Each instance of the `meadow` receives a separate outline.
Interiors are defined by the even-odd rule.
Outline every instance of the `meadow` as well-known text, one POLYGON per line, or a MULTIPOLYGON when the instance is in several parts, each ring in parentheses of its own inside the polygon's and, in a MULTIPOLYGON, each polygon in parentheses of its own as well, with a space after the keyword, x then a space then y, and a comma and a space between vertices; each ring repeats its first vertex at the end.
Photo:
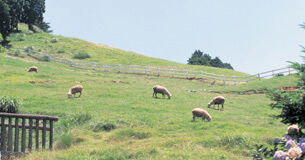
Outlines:
MULTIPOLYGON (((59 116, 59 121, 54 124, 55 130, 55 146, 53 151, 46 150, 30 153, 22 159, 235 159, 251 159, 252 150, 255 144, 263 144, 267 146, 271 146, 275 138, 279 138, 286 132, 287 126, 281 123, 279 119, 272 118, 280 112, 270 107, 271 100, 264 94, 239 94, 228 91, 243 91, 270 88, 277 88, 283 86, 293 86, 297 85, 297 79, 294 75, 282 76, 235 85, 216 85, 183 79, 143 75, 115 73, 71 67, 61 64, 50 62, 43 62, 24 55, 20 60, 7 57, 2 53, 1 58, 0 80, 1 96, 10 96, 22 100, 23 104, 20 113, 59 116), (202 122, 199 117, 193 123, 191 110, 198 107, 207 110, 212 117, 212 122, 202 122), (158 99, 152 97, 152 87, 157 84, 165 86, 172 94, 172 98, 168 99, 158 95, 158 99), (225 106, 223 111, 212 108, 207 108, 207 104, 211 99, 220 94, 226 98, 225 106), (70 87, 79 83, 84 87, 82 97, 67 99, 67 93, 70 87), (39 67, 39 73, 25 72, 31 66, 39 67), (218 91, 224 93, 215 93, 209 91, 218 91)), ((190 66, 144 56, 139 54, 122 51, 118 49, 107 57, 107 46, 92 43, 72 38, 58 37, 58 43, 48 42, 55 36, 45 33, 36 34, 26 34, 25 41, 11 41, 12 46, 22 48, 32 45, 39 51, 69 59, 73 51, 82 50, 81 45, 87 46, 85 51, 91 54, 92 58, 86 59, 86 61, 103 61, 110 63, 149 65, 200 70, 204 68, 215 73, 242 75, 246 74, 235 71, 210 67, 190 66), (63 54, 56 52, 59 47, 66 47, 63 54), (63 38, 72 43, 62 44, 63 38), (101 52, 93 52, 89 50, 101 50, 101 52)))

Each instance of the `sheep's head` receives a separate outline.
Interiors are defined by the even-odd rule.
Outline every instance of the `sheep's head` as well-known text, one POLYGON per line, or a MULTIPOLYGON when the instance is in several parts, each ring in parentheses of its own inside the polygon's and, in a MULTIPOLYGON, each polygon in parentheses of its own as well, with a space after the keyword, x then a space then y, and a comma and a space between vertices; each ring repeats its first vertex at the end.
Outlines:
POLYGON ((168 95, 168 99, 171 99, 172 94, 171 96, 170 92, 168 95))
POLYGON ((72 93, 69 91, 67 94, 69 99, 70 98, 72 97, 72 93))
POLYGON ((210 108, 211 104, 212 103, 208 103, 207 107, 210 108))
POLYGON ((208 116, 207 119, 209 121, 211 121, 212 117, 213 116, 208 116))

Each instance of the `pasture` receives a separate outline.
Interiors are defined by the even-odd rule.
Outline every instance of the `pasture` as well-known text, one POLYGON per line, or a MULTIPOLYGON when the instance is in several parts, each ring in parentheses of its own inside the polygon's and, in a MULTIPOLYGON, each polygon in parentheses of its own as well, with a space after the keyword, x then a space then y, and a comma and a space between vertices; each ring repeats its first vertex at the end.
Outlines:
POLYGON ((54 124, 55 130, 55 149, 51 151, 32 152, 23 159, 84 159, 251 159, 251 150, 255 144, 271 145, 274 139, 282 136, 288 127, 278 120, 273 118, 279 111, 268 106, 271 102, 264 94, 248 94, 226 93, 220 94, 226 98, 224 112, 211 108, 207 108, 207 103, 220 93, 212 93, 207 90, 228 91, 258 89, 267 86, 279 87, 278 85, 290 86, 293 81, 296 85, 296 80, 294 76, 276 77, 272 79, 257 81, 237 86, 228 86, 214 85, 189 80, 140 75, 112 73, 70 67, 60 64, 36 61, 22 61, 4 57, 0 72, 0 81, 1 95, 11 96, 22 100, 24 107, 20 109, 21 113, 50 115, 59 117, 59 121, 54 124), (152 87, 157 84, 165 86, 173 94, 171 99, 164 98, 157 99, 152 97, 152 87), (212 122, 202 122, 198 117, 193 123, 191 110, 198 107, 207 110, 212 117, 212 122), (67 93, 70 87, 79 83, 84 87, 82 97, 67 99, 67 93), (113 130, 98 129, 99 126, 105 126, 105 124, 116 126, 113 130), (25 71, 31 66, 39 67, 39 73, 25 71), (273 83, 279 81, 284 83, 273 83))

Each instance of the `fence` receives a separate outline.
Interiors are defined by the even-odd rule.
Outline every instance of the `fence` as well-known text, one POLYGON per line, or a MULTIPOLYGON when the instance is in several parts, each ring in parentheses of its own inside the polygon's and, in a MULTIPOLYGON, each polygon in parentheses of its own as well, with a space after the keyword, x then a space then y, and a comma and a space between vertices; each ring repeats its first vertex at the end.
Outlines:
POLYGON ((33 136, 35 139, 35 147, 37 152, 41 143, 42 149, 45 149, 47 141, 47 130, 49 133, 49 149, 52 150, 53 146, 53 121, 58 121, 58 117, 54 117, 42 115, 17 114, 8 113, 0 113, 1 119, 1 155, 20 154, 26 153, 26 151, 31 152, 33 145, 33 136), (40 134, 39 131, 42 131, 41 136, 42 139, 38 139, 40 134), (19 129, 21 129, 21 141, 19 137, 20 134, 19 129), (28 140, 27 137, 26 130, 28 130, 28 140), (40 121, 42 121, 42 126, 39 125, 40 121), (46 126, 49 120, 49 127, 46 126), (33 125, 33 119, 36 122, 33 125), (27 149, 26 146, 26 142, 28 142, 27 149), (15 122, 13 125, 13 121, 15 122), (21 124, 19 124, 20 122, 21 120, 21 124), (28 122, 28 124, 25 123, 28 122), (34 135, 33 133, 34 130, 34 135), (13 138, 14 135, 14 140, 13 138))
POLYGON ((297 72, 293 69, 288 67, 274 70, 253 75, 247 75, 243 77, 241 76, 230 76, 218 75, 213 73, 209 73, 201 71, 177 70, 143 66, 127 65, 121 65, 107 64, 91 62, 75 61, 58 58, 28 49, 20 49, 26 51, 27 53, 36 58, 47 57, 47 60, 64 64, 71 66, 82 67, 88 68, 96 70, 97 69, 101 69, 105 71, 114 71, 120 73, 124 72, 125 73, 141 74, 148 75, 165 76, 174 78, 187 78, 204 79, 208 79, 213 81, 213 83, 217 81, 222 81, 225 85, 227 81, 228 82, 234 82, 235 85, 241 82, 247 82, 263 78, 268 78, 277 76, 282 75, 289 75, 297 72))

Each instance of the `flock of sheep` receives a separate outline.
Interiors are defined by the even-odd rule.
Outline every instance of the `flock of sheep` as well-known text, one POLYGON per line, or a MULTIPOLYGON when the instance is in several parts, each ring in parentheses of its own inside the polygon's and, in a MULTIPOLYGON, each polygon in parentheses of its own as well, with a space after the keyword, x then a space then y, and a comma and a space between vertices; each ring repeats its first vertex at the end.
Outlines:
MULTIPOLYGON (((192 110, 193 117, 193 121, 195 121, 195 118, 198 117, 202 117, 202 121, 204 121, 206 119, 209 121, 211 121, 212 117, 206 110, 200 108, 196 108, 192 110)), ((169 100, 170 99, 172 95, 165 87, 159 85, 155 85, 153 88, 153 97, 159 98, 157 96, 158 93, 162 94, 162 96, 163 98, 166 94, 169 100)), ((213 105, 215 106, 217 103, 218 107, 218 111, 219 109, 219 105, 222 105, 222 109, 224 109, 224 105, 225 99, 223 96, 218 96, 214 98, 208 103, 208 108, 210 108, 212 104, 213 105)), ((70 99, 74 93, 74 98, 76 93, 79 93, 79 97, 81 97, 83 86, 79 85, 75 85, 69 89, 69 91, 67 94, 70 99)), ((29 72, 34 72, 38 73, 38 69, 36 66, 32 66, 26 71, 29 72)))

